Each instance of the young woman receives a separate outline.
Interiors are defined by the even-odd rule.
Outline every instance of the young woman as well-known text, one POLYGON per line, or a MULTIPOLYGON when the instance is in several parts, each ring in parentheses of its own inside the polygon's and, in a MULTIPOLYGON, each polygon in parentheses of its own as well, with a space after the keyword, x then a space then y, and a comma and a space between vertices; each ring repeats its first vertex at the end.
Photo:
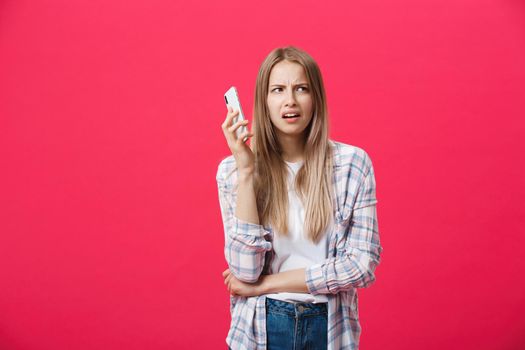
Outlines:
POLYGON ((375 279, 374 273, 383 249, 380 244, 376 212, 375 178, 371 160, 363 149, 329 139, 327 110, 324 86, 318 64, 305 52, 292 46, 273 50, 262 63, 256 80, 253 134, 248 130, 237 138, 235 130, 249 121, 231 122, 238 112, 229 108, 222 129, 232 154, 219 164, 217 176, 220 203, 225 233, 225 255, 229 268, 222 274, 231 296, 231 324, 227 339, 230 349, 323 349, 334 350, 358 348, 361 328, 358 318, 358 288, 368 287, 375 279), (244 141, 245 137, 251 140, 251 147, 244 141))

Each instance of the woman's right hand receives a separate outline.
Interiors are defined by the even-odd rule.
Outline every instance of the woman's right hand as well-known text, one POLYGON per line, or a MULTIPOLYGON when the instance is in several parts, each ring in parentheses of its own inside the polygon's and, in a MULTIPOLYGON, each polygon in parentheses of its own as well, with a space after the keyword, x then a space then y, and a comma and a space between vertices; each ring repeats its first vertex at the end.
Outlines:
POLYGON ((239 172, 248 174, 252 174, 255 168, 255 158, 253 153, 249 146, 246 143, 248 139, 254 135, 248 129, 237 138, 236 130, 243 125, 247 125, 249 121, 247 120, 238 121, 232 125, 232 120, 239 114, 238 110, 234 111, 231 106, 227 106, 228 112, 225 120, 222 125, 222 128, 229 147, 236 161, 239 172), (246 142, 242 140, 246 137, 246 142))

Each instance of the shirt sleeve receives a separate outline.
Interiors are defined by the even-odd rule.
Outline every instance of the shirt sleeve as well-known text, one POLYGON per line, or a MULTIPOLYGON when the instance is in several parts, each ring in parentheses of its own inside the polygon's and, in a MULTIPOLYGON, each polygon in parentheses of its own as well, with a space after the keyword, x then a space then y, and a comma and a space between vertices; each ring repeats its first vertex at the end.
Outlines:
POLYGON ((380 244, 378 228, 376 205, 377 201, 374 171, 369 159, 369 170, 358 187, 357 196, 352 211, 340 225, 348 226, 348 234, 343 252, 338 252, 335 257, 329 258, 319 264, 313 265, 306 269, 306 284, 311 294, 334 294, 352 288, 362 288, 369 287, 375 280, 375 270, 380 261, 380 256, 383 249, 380 244))
POLYGON ((248 222, 240 219, 235 216, 235 196, 233 186, 225 180, 221 171, 221 167, 219 167, 217 178, 219 198, 221 213, 225 235, 225 257, 231 272, 236 278, 244 282, 253 283, 257 281, 264 267, 265 257, 265 253, 272 249, 272 244, 265 237, 268 233, 262 225, 248 222))

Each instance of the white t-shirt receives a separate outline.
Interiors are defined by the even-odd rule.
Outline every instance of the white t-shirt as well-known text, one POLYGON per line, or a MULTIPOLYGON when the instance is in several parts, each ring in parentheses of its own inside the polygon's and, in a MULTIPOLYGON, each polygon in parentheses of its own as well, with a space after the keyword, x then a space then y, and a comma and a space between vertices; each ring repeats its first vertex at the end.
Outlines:
MULTIPOLYGON (((294 186, 295 176, 302 165, 303 161, 293 163, 286 162, 289 168, 288 185, 289 212, 288 219, 289 236, 282 235, 275 231, 273 236, 273 249, 275 253, 272 263, 272 269, 273 273, 282 272, 302 268, 306 268, 312 265, 323 262, 327 258, 328 252, 328 233, 331 228, 330 226, 320 241, 316 244, 308 239, 304 231, 303 226, 305 219, 305 212, 302 204, 295 190, 294 186)), ((266 295, 269 298, 282 300, 290 302, 305 302, 312 303, 327 302, 328 298, 324 295, 314 295, 307 293, 275 293, 266 295)))

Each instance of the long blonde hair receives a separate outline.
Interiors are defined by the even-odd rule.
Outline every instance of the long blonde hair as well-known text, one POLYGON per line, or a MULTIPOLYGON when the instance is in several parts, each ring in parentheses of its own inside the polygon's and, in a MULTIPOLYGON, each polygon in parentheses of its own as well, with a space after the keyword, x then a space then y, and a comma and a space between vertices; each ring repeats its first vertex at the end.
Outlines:
POLYGON ((281 234, 288 235, 288 195, 286 183, 287 167, 283 159, 279 143, 271 120, 267 103, 270 73, 275 64, 284 60, 300 64, 304 69, 313 99, 313 116, 305 131, 304 163, 298 172, 295 181, 295 187, 305 209, 304 231, 309 239, 314 242, 318 242, 333 218, 332 187, 332 148, 329 142, 329 133, 328 116, 325 91, 320 70, 317 64, 310 55, 302 50, 292 46, 277 48, 270 52, 261 65, 256 82, 254 108, 254 136, 252 140, 252 148, 255 155, 255 180, 254 184, 260 221, 264 224, 270 224, 281 234))

